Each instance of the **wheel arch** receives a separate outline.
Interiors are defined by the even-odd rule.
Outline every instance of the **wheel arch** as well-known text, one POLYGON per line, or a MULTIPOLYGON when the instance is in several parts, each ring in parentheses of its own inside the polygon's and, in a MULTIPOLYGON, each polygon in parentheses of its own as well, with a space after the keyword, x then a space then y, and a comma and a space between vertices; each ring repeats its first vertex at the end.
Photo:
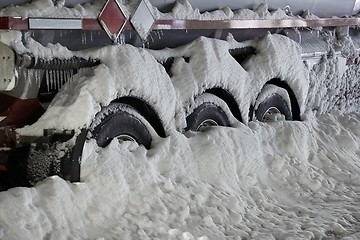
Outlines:
POLYGON ((215 87, 213 88, 212 88, 205 90, 205 93, 209 93, 214 95, 221 99, 226 103, 234 117, 240 122, 244 122, 243 121, 242 115, 240 110, 239 105, 235 98, 231 92, 225 89, 219 87, 215 87))
POLYGON ((149 123, 154 129, 157 134, 161 137, 164 138, 166 137, 166 133, 161 120, 158 114, 154 108, 148 103, 144 100, 140 98, 133 96, 125 96, 117 99, 111 102, 113 102, 124 103, 129 105, 138 111, 149 123))
MULTIPOLYGON (((265 86, 270 84, 282 88, 286 90, 289 96, 290 100, 292 116, 293 120, 298 121, 302 120, 301 119, 301 112, 299 103, 293 90, 289 84, 286 81, 279 78, 272 78, 263 85, 259 94, 260 94, 265 86)), ((252 117, 254 113, 254 105, 252 105, 250 106, 249 115, 249 119, 252 119, 252 117)))

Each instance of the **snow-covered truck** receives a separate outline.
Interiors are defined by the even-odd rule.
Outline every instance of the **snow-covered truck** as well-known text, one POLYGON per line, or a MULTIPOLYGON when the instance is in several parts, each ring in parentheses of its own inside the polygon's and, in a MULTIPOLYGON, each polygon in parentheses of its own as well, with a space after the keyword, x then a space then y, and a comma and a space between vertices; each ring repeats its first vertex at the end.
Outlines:
POLYGON ((356 17, 360 4, 357 0, 336 1, 320 0, 299 1, 273 0, 264 1, 212 0, 201 1, 193 0, 143 0, 139 1, 105 0, 6 0, 0 2, 0 129, 0 180, 4 189, 16 186, 28 186, 48 176, 56 174, 71 181, 80 181, 81 160, 85 142, 95 139, 99 147, 106 147, 114 138, 120 141, 134 141, 150 150, 154 138, 165 138, 173 130, 182 132, 203 130, 213 126, 232 126, 231 118, 246 125, 251 121, 301 120, 309 85, 307 72, 325 56, 332 55, 336 58, 338 72, 345 72, 347 68, 357 66, 357 38, 360 19, 356 17), (351 48, 344 49, 336 48, 336 41, 350 41, 351 48), (169 123, 175 121, 174 130, 169 123))

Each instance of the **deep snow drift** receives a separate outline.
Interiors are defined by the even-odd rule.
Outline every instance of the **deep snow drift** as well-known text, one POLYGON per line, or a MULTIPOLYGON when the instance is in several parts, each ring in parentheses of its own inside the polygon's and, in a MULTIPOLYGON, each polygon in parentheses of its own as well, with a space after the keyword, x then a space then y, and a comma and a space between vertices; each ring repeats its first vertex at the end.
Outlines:
POLYGON ((358 205, 360 198, 360 146, 360 115, 343 115, 339 113, 316 118, 310 114, 304 122, 280 122, 269 124, 254 122, 234 128, 218 128, 188 136, 178 133, 158 141, 150 151, 131 143, 120 144, 114 140, 107 149, 99 149, 93 141, 88 144, 82 183, 71 184, 57 177, 52 177, 32 188, 18 188, 0 193, 0 214, 1 239, 322 239, 358 239, 360 235, 360 213, 358 205))
MULTIPOLYGON (((0 239, 98 239, 200 239, 340 239, 347 240, 360 238, 360 114, 358 65, 351 68, 343 75, 339 75, 335 58, 325 58, 309 72, 309 79, 302 75, 306 72, 299 56, 298 44, 288 42, 282 37, 270 35, 257 43, 258 53, 244 68, 238 64, 229 56, 227 43, 203 39, 190 46, 188 54, 197 55, 188 63, 182 59, 177 59, 172 79, 160 68, 158 63, 146 50, 125 46, 115 46, 89 53, 102 58, 104 64, 80 74, 77 84, 67 85, 38 126, 80 127, 91 122, 94 114, 113 99, 131 92, 120 83, 131 84, 131 91, 152 97, 152 102, 161 106, 159 113, 169 134, 167 138, 155 138, 150 151, 134 143, 113 141, 107 148, 100 149, 93 140, 86 143, 82 167, 82 183, 69 183, 58 177, 51 177, 31 188, 16 188, 0 193, 0 239), (181 133, 187 109, 183 104, 195 104, 188 99, 201 92, 204 85, 214 87, 218 78, 213 77, 225 75, 237 80, 234 84, 248 87, 247 91, 237 88, 242 110, 247 111, 267 78, 291 76, 301 81, 295 90, 304 109, 302 122, 288 122, 282 121, 271 123, 250 122, 246 125, 238 123, 231 128, 219 127, 196 133, 181 133), (146 82, 148 75, 155 76, 152 82, 146 82), (191 91, 180 93, 182 87, 188 87, 191 91), (180 95, 186 95, 186 99, 176 99, 180 95), (222 67, 216 71, 215 64, 222 67)), ((16 36, 3 34, 2 39, 13 40, 12 46, 23 51, 36 50, 37 54, 49 54, 45 50, 68 57, 69 52, 58 46, 46 49, 29 41, 27 46, 15 46, 22 41, 14 41, 16 36)), ((40 129, 35 125, 22 131, 36 132, 40 129)))

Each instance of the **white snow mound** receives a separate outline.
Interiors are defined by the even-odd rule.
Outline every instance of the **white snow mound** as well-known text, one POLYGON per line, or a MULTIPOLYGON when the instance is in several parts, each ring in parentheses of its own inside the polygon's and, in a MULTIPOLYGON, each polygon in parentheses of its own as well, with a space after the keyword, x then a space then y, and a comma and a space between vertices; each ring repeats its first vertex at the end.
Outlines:
POLYGON ((194 133, 187 137, 177 132, 167 138, 159 140, 149 152, 133 143, 112 142, 105 150, 98 148, 93 140, 86 145, 86 156, 83 163, 82 182, 72 184, 54 176, 32 188, 16 188, 0 194, 0 239, 223 239, 231 237, 235 239, 357 239, 360 235, 360 211, 355 203, 359 201, 360 187, 359 173, 360 169, 360 116, 335 114, 318 117, 308 116, 308 120, 301 122, 279 122, 271 124, 253 122, 248 126, 241 125, 236 128, 215 128, 205 132, 194 133))

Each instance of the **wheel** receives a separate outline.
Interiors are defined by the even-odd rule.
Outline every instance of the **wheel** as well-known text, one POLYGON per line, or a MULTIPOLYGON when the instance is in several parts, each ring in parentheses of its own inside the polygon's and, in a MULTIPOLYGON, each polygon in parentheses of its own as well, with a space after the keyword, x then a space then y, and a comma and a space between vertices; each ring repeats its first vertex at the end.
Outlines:
POLYGON ((94 122, 96 126, 92 128, 91 132, 92 138, 96 139, 97 145, 101 147, 106 147, 112 140, 112 139, 116 138, 120 141, 134 141, 148 149, 149 149, 152 141, 152 137, 147 127, 144 122, 145 120, 137 113, 135 109, 128 105, 123 103, 118 103, 114 102, 107 107, 102 110, 97 116, 94 122))
POLYGON ((291 120, 293 119, 292 115, 290 99, 288 94, 286 90, 282 88, 276 86, 276 85, 269 84, 264 87, 262 92, 259 96, 257 100, 257 104, 255 107, 255 119, 262 122, 267 122, 276 121, 280 119, 291 120))
MULTIPOLYGON (((216 126, 230 126, 230 122, 228 116, 219 104, 212 101, 207 100, 194 109, 194 111, 186 118, 187 126, 184 131, 192 130, 190 131, 204 131, 206 128, 216 126)), ((209 96, 212 94, 203 94, 209 96)), ((211 98, 217 98, 216 96, 211 98)))
POLYGON ((82 160, 87 139, 95 139, 98 146, 101 147, 105 147, 116 137, 120 142, 125 141, 134 141, 148 149, 150 148, 152 140, 153 132, 150 132, 151 125, 143 118, 141 114, 128 104, 113 102, 109 106, 102 109, 97 115, 88 129, 83 129, 77 138, 75 146, 63 160, 61 164, 61 176, 66 179, 72 182, 76 182, 80 181, 82 160))

